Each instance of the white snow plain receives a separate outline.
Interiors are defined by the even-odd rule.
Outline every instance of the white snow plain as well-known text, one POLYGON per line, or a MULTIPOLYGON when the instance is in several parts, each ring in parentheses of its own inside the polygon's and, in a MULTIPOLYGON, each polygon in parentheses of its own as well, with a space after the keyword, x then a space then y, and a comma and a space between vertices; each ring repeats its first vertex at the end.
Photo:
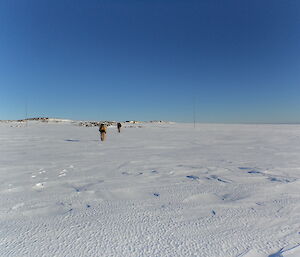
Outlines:
POLYGON ((203 257, 300 257, 300 125, 237 125, 197 124, 195 128, 190 124, 146 123, 123 126, 120 135, 115 127, 109 127, 106 141, 100 142, 98 127, 80 127, 68 122, 42 122, 33 121, 26 123, 0 122, 0 256, 25 257, 61 256, 108 257, 112 256, 159 257, 194 256, 203 257))

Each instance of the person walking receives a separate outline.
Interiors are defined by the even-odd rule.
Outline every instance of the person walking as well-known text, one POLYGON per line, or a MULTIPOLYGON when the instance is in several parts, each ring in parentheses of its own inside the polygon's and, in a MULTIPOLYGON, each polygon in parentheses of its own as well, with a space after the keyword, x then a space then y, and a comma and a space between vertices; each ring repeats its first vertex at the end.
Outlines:
POLYGON ((107 129, 106 125, 102 123, 99 128, 99 131, 101 135, 101 141, 104 141, 106 137, 106 129, 107 129))
POLYGON ((122 123, 117 123, 118 132, 120 133, 122 125, 120 124, 122 123))

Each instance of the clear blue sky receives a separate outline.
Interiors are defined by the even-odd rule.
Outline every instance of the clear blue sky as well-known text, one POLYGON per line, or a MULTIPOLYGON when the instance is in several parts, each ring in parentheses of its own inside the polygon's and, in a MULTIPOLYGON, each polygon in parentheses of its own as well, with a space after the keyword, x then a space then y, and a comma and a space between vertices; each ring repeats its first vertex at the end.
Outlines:
POLYGON ((170 120, 188 122, 193 120, 194 105, 197 122, 300 122, 300 1, 296 0, 196 0, 105 0, 0 0, 0 119, 17 119, 24 118, 27 110, 29 117, 44 116, 77 119, 106 120, 170 120))

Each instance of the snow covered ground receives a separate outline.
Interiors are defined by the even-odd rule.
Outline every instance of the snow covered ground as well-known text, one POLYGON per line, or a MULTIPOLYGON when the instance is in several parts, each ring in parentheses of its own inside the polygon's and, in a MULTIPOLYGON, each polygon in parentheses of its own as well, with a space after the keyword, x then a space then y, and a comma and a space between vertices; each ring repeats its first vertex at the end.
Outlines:
POLYGON ((232 125, 198 124, 195 129, 192 124, 158 124, 144 123, 125 128, 118 135, 116 127, 109 127, 106 141, 100 142, 97 127, 80 127, 66 121, 59 123, 30 121, 26 127, 24 123, 0 123, 0 256, 25 257, 61 256, 108 257, 112 256, 157 257, 195 256, 216 257, 300 257, 300 125, 232 125))

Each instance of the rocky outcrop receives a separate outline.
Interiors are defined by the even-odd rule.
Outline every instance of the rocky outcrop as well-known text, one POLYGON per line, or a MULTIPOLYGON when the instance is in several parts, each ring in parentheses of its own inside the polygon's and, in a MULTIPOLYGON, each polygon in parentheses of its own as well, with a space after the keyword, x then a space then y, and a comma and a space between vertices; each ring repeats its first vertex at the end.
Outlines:
POLYGON ((115 125, 116 125, 117 122, 111 121, 81 121, 80 123, 79 121, 79 126, 90 127, 99 127, 102 123, 108 126, 115 125))

